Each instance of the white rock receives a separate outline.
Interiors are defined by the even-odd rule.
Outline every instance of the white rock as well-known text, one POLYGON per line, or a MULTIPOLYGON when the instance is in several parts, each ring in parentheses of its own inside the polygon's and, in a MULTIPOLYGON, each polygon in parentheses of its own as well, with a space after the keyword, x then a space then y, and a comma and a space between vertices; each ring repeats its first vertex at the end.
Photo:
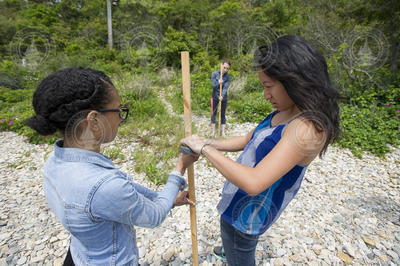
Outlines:
POLYGON ((280 257, 284 255, 285 253, 286 255, 286 250, 284 249, 279 248, 278 250, 277 248, 277 256, 280 257))
POLYGON ((171 257, 175 254, 175 248, 174 246, 170 246, 163 255, 163 259, 167 260, 165 261, 170 261, 171 257))
MULTIPOLYGON (((388 265, 398 264, 400 252, 400 234, 394 221, 399 217, 380 218, 375 211, 380 208, 393 209, 393 202, 400 202, 400 194, 397 187, 400 183, 399 173, 400 149, 396 148, 383 159, 367 154, 361 159, 354 157, 350 151, 336 146, 330 146, 323 159, 317 158, 308 167, 301 189, 277 221, 260 239, 256 255, 259 266, 278 263, 293 265, 298 258, 293 254, 301 254, 299 263, 305 265, 338 265, 342 263, 336 256, 337 252, 342 250, 354 258, 353 265, 376 264, 380 261, 376 254, 384 256, 388 265), (360 235, 368 236, 374 241, 367 245, 360 235), (280 257, 276 259, 269 258, 279 251, 280 257), (376 195, 381 195, 380 201, 376 202, 376 195), (369 259, 371 252, 374 259, 369 259), (377 227, 381 233, 377 234, 377 227)), ((69 234, 55 218, 49 210, 42 188, 42 172, 45 154, 53 150, 52 145, 34 145, 27 143, 25 139, 12 132, 0 132, 0 184, 7 185, 7 189, 0 192, 0 198, 3 208, 0 217, 0 224, 7 220, 7 225, 0 228, 0 264, 8 254, 19 254, 16 259, 24 257, 28 260, 24 264, 32 264, 51 265, 64 259, 70 240, 69 234), (30 152, 29 162, 25 162, 20 170, 11 169, 8 165, 26 161, 25 152, 30 152)), ((186 205, 172 209, 172 217, 168 216, 161 226, 154 229, 136 228, 140 261, 153 265, 169 257, 175 256, 180 265, 189 265, 191 260, 191 241, 189 209, 186 205), (185 248, 175 249, 175 244, 185 248)), ((220 245, 219 215, 215 207, 219 200, 221 191, 225 178, 202 157, 195 165, 196 185, 196 207, 200 257, 205 260, 201 265, 223 265, 211 255, 213 246, 220 245)), ((147 180, 144 174, 134 172, 131 159, 134 153, 142 147, 133 141, 119 136, 114 143, 107 144, 111 147, 117 143, 124 148, 122 152, 127 159, 118 165, 135 178, 135 182, 158 191, 162 190, 163 186, 156 186, 147 180)), ((255 127, 254 122, 240 125, 228 125, 228 135, 242 135, 255 127)), ((200 133, 209 133, 209 117, 194 116, 193 123, 197 123, 200 133)), ((226 153, 230 159, 236 160, 240 153, 226 153)))
POLYGON ((7 240, 5 239, 9 239, 9 237, 13 234, 11 233, 3 233, 1 234, 0 235, 0 241, 7 240))
POLYGON ((158 255, 162 255, 164 252, 164 248, 160 246, 161 247, 157 247, 157 253, 158 255))
POLYGON ((53 266, 62 266, 64 261, 64 259, 62 258, 58 258, 54 260, 53 266))
POLYGON ((17 262, 18 265, 20 265, 24 264, 27 260, 28 259, 24 256, 22 256, 17 262))
POLYGON ((139 249, 138 247, 139 257, 142 258, 146 255, 146 251, 144 247, 140 247, 139 249))
POLYGON ((377 249, 373 249, 373 253, 377 256, 379 257, 383 254, 382 253, 381 251, 377 249))
POLYGON ((386 253, 393 258, 393 261, 399 261, 399 257, 394 251, 390 250, 389 249, 386 253))
POLYGON ((343 251, 352 257, 355 258, 356 254, 355 256, 355 252, 353 248, 350 244, 351 243, 344 243, 343 246, 343 251))

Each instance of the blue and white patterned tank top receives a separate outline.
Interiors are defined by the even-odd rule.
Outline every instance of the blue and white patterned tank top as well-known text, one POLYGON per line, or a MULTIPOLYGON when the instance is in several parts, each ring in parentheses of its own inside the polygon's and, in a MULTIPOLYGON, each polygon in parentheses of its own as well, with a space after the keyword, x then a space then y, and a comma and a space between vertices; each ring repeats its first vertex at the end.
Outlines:
MULTIPOLYGON (((264 233, 277 219, 299 190, 304 174, 308 165, 303 166, 297 165, 286 174, 279 179, 270 187, 261 193, 255 196, 251 196, 228 181, 225 182, 222 193, 222 198, 218 204, 217 208, 223 219, 229 223, 238 230, 244 233, 256 235, 264 233)), ((251 139, 236 162, 249 166, 254 167, 271 151, 281 138, 283 130, 289 122, 272 127, 271 124, 271 119, 278 111, 274 111, 267 116, 256 128, 251 139)))

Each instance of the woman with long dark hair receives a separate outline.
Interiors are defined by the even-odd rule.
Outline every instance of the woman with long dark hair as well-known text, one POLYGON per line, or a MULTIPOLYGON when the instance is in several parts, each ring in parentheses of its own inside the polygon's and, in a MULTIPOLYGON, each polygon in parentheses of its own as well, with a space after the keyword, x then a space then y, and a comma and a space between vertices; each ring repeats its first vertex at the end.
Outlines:
POLYGON ((264 97, 276 109, 271 113, 254 129, 244 136, 230 138, 225 140, 212 140, 193 135, 180 142, 190 147, 193 151, 206 157, 227 180, 224 186, 221 199, 217 208, 220 214, 222 247, 214 247, 214 253, 221 258, 226 258, 229 265, 255 265, 254 255, 259 235, 263 234, 278 218, 299 189, 307 167, 318 155, 322 156, 329 145, 339 134, 339 108, 337 102, 339 95, 331 83, 327 70, 327 65, 323 56, 311 43, 298 36, 288 35, 279 38, 271 44, 257 49, 254 58, 258 71, 259 79, 264 88, 264 97), (223 155, 221 151, 233 152, 244 150, 236 162, 223 155))

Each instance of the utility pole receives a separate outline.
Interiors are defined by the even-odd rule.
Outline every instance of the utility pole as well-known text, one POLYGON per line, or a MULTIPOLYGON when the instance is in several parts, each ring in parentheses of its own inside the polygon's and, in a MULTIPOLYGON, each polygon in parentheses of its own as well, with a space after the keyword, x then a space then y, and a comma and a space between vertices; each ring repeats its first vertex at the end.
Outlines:
POLYGON ((109 49, 113 49, 113 45, 112 28, 112 23, 111 6, 111 0, 107 0, 107 12, 108 30, 108 39, 109 49))

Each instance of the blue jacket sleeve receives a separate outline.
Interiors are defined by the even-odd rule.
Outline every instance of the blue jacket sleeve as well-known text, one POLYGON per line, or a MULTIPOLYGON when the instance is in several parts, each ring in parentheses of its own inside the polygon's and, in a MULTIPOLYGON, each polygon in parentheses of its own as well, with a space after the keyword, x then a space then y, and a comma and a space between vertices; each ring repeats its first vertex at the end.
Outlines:
POLYGON ((222 94, 223 99, 226 99, 227 96, 228 88, 230 84, 231 79, 229 75, 227 75, 227 78, 225 82, 223 83, 222 94))
POLYGON ((172 207, 177 194, 181 186, 185 184, 184 179, 175 175, 171 174, 163 190, 152 200, 143 195, 155 195, 149 192, 139 193, 139 191, 143 191, 143 187, 136 184, 120 176, 114 177, 109 179, 100 186, 94 195, 92 199, 90 208, 91 214, 95 219, 113 221, 134 226, 139 226, 153 228, 161 224, 172 207))
POLYGON ((158 193, 157 192, 142 186, 141 185, 136 183, 132 183, 132 184, 135 188, 137 192, 143 195, 147 198, 151 200, 154 200, 158 195, 158 193))
POLYGON ((219 88, 219 78, 220 78, 218 74, 218 71, 214 72, 213 72, 211 76, 211 83, 212 87, 214 90, 218 90, 219 88))

